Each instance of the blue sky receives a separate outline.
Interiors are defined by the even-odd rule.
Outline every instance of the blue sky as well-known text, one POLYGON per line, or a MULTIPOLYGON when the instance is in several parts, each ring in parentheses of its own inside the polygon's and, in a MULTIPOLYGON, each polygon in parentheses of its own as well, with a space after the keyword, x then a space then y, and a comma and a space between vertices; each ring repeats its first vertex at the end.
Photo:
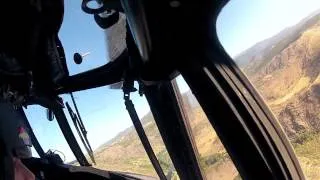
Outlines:
MULTIPOLYGON (((313 11, 320 8, 320 0, 253 0, 234 0, 227 5, 223 10, 220 15, 217 22, 217 33, 222 44, 230 55, 234 56, 258 42, 273 35, 286 27, 293 25, 313 11)), ((95 23, 92 16, 82 12, 80 6, 81 1, 65 0, 65 10, 64 21, 61 29, 59 35, 65 49, 68 67, 71 75, 85 71, 102 65, 107 62, 107 56, 106 45, 104 39, 104 32, 95 23), (73 53, 77 52, 84 53, 89 51, 92 53, 85 58, 81 65, 77 65, 72 61, 73 53)), ((81 114, 88 132, 88 137, 94 149, 128 127, 132 125, 122 100, 122 92, 119 90, 113 90, 105 87, 88 90, 74 93, 81 114)), ((38 106, 29 106, 26 112, 34 131, 45 151, 49 149, 54 149, 62 151, 65 155, 67 161, 75 159, 64 138, 58 126, 56 121, 50 122, 46 119, 45 110, 38 106)), ((138 113, 141 118, 149 111, 149 107, 144 97, 139 97, 136 93, 132 98, 138 113)), ((188 89, 181 79, 177 82, 184 92, 188 89)), ((64 100, 71 103, 70 96, 63 95, 64 100)), ((78 139, 75 129, 73 130, 78 139)), ((69 123, 72 123, 69 118, 69 123)))
POLYGON ((281 31, 284 28, 292 26, 311 13, 320 8, 320 0, 231 0, 223 9, 220 14, 217 21, 217 31, 219 39, 227 52, 233 57, 238 54, 247 49, 256 43, 262 40, 270 37, 281 31))

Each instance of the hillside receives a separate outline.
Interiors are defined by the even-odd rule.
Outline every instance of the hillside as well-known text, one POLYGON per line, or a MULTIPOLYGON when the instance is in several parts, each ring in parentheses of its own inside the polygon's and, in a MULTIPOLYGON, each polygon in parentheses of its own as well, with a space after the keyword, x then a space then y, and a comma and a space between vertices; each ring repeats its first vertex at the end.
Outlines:
MULTIPOLYGON (((286 47, 268 56, 269 57, 256 62, 248 62, 248 64, 241 66, 247 76, 263 97, 278 119, 284 130, 293 144, 304 171, 309 179, 320 179, 320 114, 319 112, 320 106, 320 18, 319 13, 302 22, 309 24, 302 31, 295 35, 291 42, 285 36, 286 47)), ((251 54, 246 54, 247 58, 255 59, 259 55, 250 50, 251 54)), ((280 45, 283 42, 280 37, 280 45)), ((277 43, 273 47, 279 47, 277 43)))
POLYGON ((320 14, 320 9, 302 20, 294 26, 286 28, 274 36, 259 42, 250 48, 239 54, 235 59, 238 65, 249 75, 253 75, 264 67, 265 63, 271 60, 275 56, 277 55, 300 37, 302 33, 315 24, 319 20, 320 14))
POLYGON ((320 130, 319 113, 318 114, 319 102, 319 85, 320 79, 319 75, 320 69, 320 22, 318 17, 318 21, 312 26, 303 32, 298 39, 291 43, 279 53, 272 57, 271 60, 264 60, 263 65, 260 69, 256 70, 255 74, 251 76, 250 72, 245 72, 254 85, 258 89, 282 124, 289 137, 293 137, 298 132, 306 130, 320 130))
MULTIPOLYGON (((320 10, 307 17, 294 26, 285 29, 278 34, 268 39, 261 41, 236 57, 235 60, 251 81, 265 100, 276 116, 291 141, 306 175, 308 179, 316 180, 320 179, 320 115, 319 111, 320 107, 320 10)), ((227 180, 238 179, 238 174, 223 146, 216 135, 199 105, 190 91, 183 95, 183 101, 189 117, 193 135, 199 152, 201 166, 207 176, 207 180, 216 179, 227 180)), ((156 175, 148 158, 133 127, 130 127, 102 146, 95 153, 97 163, 97 167, 103 169, 139 173, 154 176, 156 175)), ((144 127, 144 128, 159 160, 166 173, 173 169, 169 158, 151 113, 141 119, 144 127)))
MULTIPOLYGON (((105 145, 96 150, 94 154, 96 158, 98 168, 119 171, 137 173, 147 175, 152 175, 152 176, 156 174, 152 167, 152 166, 138 137, 134 128, 131 127, 122 132, 119 134, 105 145)), ((144 116, 144 128, 146 129, 146 133, 152 136, 148 136, 148 137, 152 144, 156 144, 156 147, 153 146, 155 153, 158 154, 164 149, 161 142, 159 142, 161 138, 156 130, 155 125, 148 117, 152 114, 144 116)))
MULTIPOLYGON (((211 174, 209 180, 213 178, 226 179, 232 179, 238 174, 230 159, 216 135, 199 105, 190 91, 189 91, 182 95, 184 105, 188 113, 192 130, 199 152, 201 165, 205 170, 207 174, 211 174)), ((114 138, 106 143, 95 151, 95 155, 97 163, 96 167, 103 169, 127 172, 131 172, 145 175, 156 176, 156 172, 154 171, 152 166, 133 127, 131 127, 120 133, 114 138)), ((149 113, 141 119, 144 129, 166 175, 171 170, 175 175, 175 172, 172 168, 172 164, 154 120, 152 114, 149 113)))

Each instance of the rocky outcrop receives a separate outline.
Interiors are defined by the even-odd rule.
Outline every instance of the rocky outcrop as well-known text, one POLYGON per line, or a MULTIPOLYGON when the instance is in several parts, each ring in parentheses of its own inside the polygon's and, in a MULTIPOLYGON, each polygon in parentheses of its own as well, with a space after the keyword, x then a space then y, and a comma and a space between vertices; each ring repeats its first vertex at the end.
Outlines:
POLYGON ((289 137, 294 137, 296 134, 307 131, 319 131, 320 129, 320 84, 315 84, 310 87, 307 91, 301 93, 290 100, 287 104, 282 107, 282 109, 278 115, 278 118, 284 129, 289 137))

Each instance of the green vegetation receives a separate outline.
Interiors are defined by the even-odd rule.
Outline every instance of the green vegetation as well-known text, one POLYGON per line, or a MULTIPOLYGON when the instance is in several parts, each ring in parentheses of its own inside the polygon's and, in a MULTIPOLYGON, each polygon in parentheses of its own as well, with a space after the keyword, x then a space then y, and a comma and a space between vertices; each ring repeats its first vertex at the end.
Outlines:
POLYGON ((316 180, 320 179, 320 132, 312 132, 308 132, 300 133, 292 142, 294 148, 299 160, 301 166, 307 179, 312 179, 316 180))
POLYGON ((313 163, 320 165, 320 132, 306 132, 297 136, 295 140, 292 141, 292 143, 297 155, 300 157, 304 157, 309 159, 313 161, 313 163))
POLYGON ((296 135, 296 137, 292 140, 291 141, 294 147, 296 148, 300 145, 302 145, 307 142, 312 140, 320 133, 313 131, 303 131, 305 132, 300 132, 300 133, 296 135))
POLYGON ((217 165, 226 161, 226 160, 230 160, 230 158, 226 151, 222 152, 221 152, 210 155, 211 156, 200 157, 200 166, 205 170, 207 170, 210 166, 217 165))
POLYGON ((162 150, 161 152, 156 155, 161 166, 163 170, 166 174, 168 173, 172 165, 172 163, 168 153, 166 150, 162 150))
POLYGON ((239 173, 233 180, 242 180, 241 176, 240 175, 239 173))

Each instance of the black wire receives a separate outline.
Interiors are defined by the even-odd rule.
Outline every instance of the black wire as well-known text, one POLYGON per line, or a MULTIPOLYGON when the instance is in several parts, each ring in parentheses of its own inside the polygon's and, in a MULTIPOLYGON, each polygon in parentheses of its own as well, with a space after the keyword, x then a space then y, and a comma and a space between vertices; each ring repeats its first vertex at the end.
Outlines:
POLYGON ((83 132, 85 134, 87 134, 87 132, 84 125, 78 109, 77 106, 77 105, 74 98, 73 94, 71 91, 70 95, 75 109, 78 117, 80 128, 83 132))
POLYGON ((63 162, 65 162, 66 158, 65 154, 61 151, 54 149, 49 149, 49 151, 51 151, 53 153, 57 152, 61 154, 63 157, 63 162))
MULTIPOLYGON (((124 95, 125 105, 131 119, 139 137, 142 144, 154 168, 158 175, 161 180, 165 180, 167 179, 155 154, 150 143, 144 130, 140 120, 138 116, 133 103, 130 99, 130 90, 133 90, 133 88, 128 86, 123 86, 129 88, 127 89, 123 89, 124 93, 124 95)), ((127 84, 125 80, 124 85, 127 84)), ((133 86, 133 82, 128 84, 132 84, 133 86)))
POLYGON ((92 149, 91 148, 90 144, 87 138, 86 134, 84 134, 84 131, 78 126, 80 126, 78 118, 74 112, 72 110, 69 104, 68 103, 67 101, 66 104, 66 105, 69 113, 74 124, 75 128, 76 129, 81 141, 82 141, 83 144, 85 148, 88 153, 89 156, 94 164, 96 164, 92 149))

